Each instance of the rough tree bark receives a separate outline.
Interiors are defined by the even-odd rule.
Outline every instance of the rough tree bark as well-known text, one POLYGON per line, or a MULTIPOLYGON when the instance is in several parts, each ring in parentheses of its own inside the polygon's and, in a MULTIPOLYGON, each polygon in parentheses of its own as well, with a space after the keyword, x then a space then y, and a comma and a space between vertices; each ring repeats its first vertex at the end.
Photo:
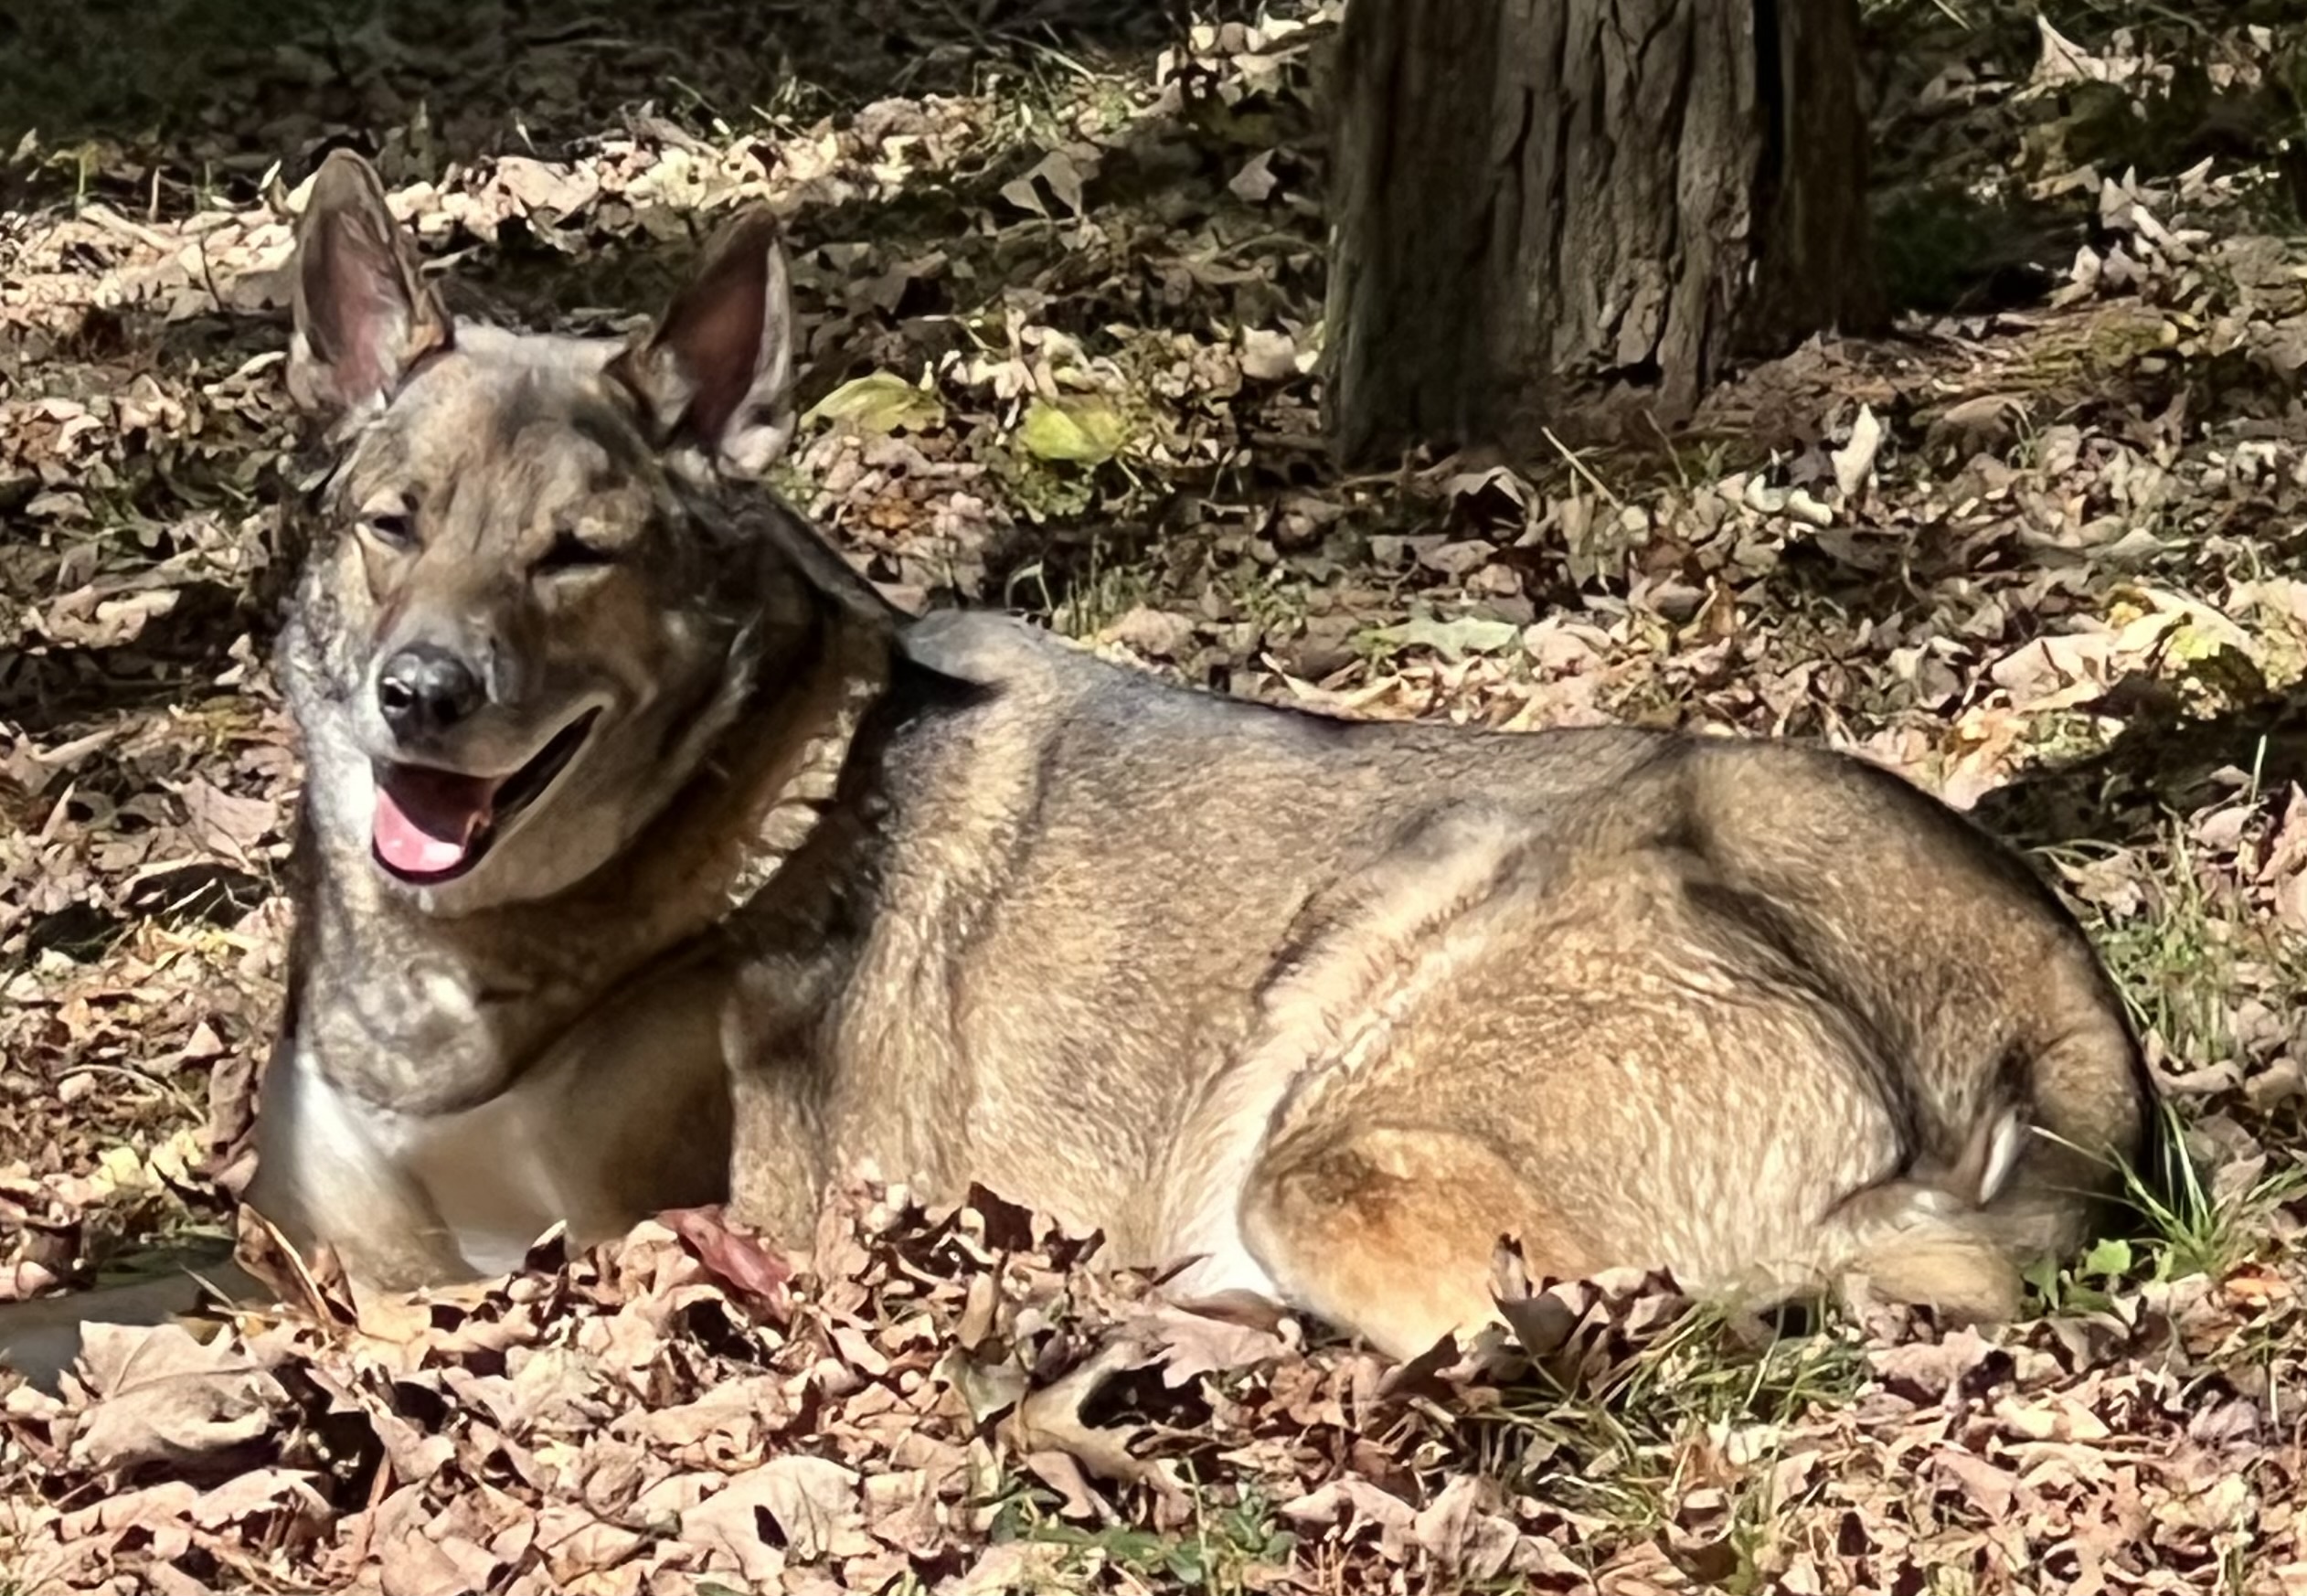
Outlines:
POLYGON ((1347 0, 1338 48, 1332 186, 1334 225, 1328 315, 1330 432, 1350 463, 1389 460, 1411 444, 1494 445, 1524 459, 1544 449, 1542 428, 1568 442, 1618 436, 1645 410, 1664 427, 1685 420, 1733 358, 1782 353, 1813 331, 1872 324, 1880 314, 1864 209, 1866 136, 1855 84, 1856 0, 1347 0))

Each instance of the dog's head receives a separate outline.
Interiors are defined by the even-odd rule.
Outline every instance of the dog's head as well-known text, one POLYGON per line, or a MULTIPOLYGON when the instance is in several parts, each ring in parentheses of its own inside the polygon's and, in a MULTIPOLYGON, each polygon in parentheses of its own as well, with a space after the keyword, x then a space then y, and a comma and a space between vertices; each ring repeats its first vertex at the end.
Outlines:
POLYGON ((451 320, 427 284, 368 165, 339 152, 318 173, 296 238, 290 387, 299 404, 328 423, 337 451, 286 663, 324 826, 368 840, 376 868, 432 908, 450 912, 558 892, 612 857, 687 774, 743 691, 744 641, 803 612, 793 584, 764 580, 760 536, 710 511, 709 478, 756 475, 785 447, 792 431, 788 279, 772 222, 757 213, 728 227, 655 326, 627 342, 523 335, 451 320))

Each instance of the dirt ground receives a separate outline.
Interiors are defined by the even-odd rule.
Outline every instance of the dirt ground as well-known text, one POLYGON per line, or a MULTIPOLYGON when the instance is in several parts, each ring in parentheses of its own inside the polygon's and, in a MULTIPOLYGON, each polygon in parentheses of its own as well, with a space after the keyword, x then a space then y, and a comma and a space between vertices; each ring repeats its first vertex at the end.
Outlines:
POLYGON ((1658 1278, 1557 1286, 1524 1335, 1400 1370, 1274 1320, 1184 1314, 991 1194, 949 1212, 865 1187, 834 1208, 802 1271, 696 1213, 433 1303, 248 1319, 213 1346, 174 1330, 109 1335, 64 1400, 0 1392, 0 1592, 1314 1591, 2307 1591, 2302 1107, 2307 1101, 2307 527, 2306 48, 2297 5, 1870 5, 1866 73, 1893 335, 1816 342, 1724 388, 1688 433, 1648 450, 1340 475, 1320 447, 1323 76, 1335 0, 1182 22, 1155 5, 783 4, 308 0, 263 8, 118 0, 0 19, 0 1296, 148 1269, 153 1250, 229 1240, 253 1082, 277 1015, 286 910, 278 888, 299 764, 266 659, 287 571, 279 506, 302 483, 281 375, 288 219, 325 146, 362 147, 471 311, 597 331, 651 307, 718 216, 765 197, 791 229, 810 412, 780 486, 905 602, 1005 605, 1182 681, 1358 713, 1531 727, 1611 719, 1791 733, 1866 750, 2024 843, 2086 916, 2138 1010, 2186 1174, 2130 1227, 2036 1282, 2031 1320, 1989 1337, 1864 1308, 1792 1334, 1690 1306, 1658 1278))

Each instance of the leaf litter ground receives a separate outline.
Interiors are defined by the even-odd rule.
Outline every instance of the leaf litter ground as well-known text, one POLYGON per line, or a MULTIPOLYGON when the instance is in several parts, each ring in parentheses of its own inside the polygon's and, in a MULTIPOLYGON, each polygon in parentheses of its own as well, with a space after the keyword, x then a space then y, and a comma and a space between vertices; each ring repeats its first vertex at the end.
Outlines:
POLYGON ((2153 10, 1870 7, 1878 232, 1904 316, 1885 340, 1822 340, 1728 385, 1671 444, 1504 464, 1462 457, 1343 477, 1319 449, 1321 87, 1334 5, 1175 25, 1152 8, 744 5, 353 8, 303 0, 266 23, 192 0, 154 12, 142 48, 91 50, 102 7, 51 8, 0 64, 10 164, 0 169, 0 1293, 138 1271, 147 1249, 232 1239, 253 1080, 279 1005, 287 817, 300 772, 265 657, 286 571, 277 505, 298 486, 278 366, 293 178, 346 137, 377 153, 399 209, 481 311, 597 331, 651 303, 718 214, 761 197, 792 229, 811 415, 781 485, 906 601, 1005 604, 1177 680, 1352 712, 1526 727, 1611 719, 1821 737, 1891 763, 2029 846, 2090 920, 2140 1011, 2187 1173, 2133 1228, 2036 1282, 2036 1318, 1987 1338, 1863 1305, 1814 1326, 1730 1321, 1641 1276, 1535 1290, 1501 1259, 1514 1335, 1397 1369, 1238 1302, 1180 1309, 992 1193, 934 1212, 870 1183, 835 1201, 808 1254, 779 1259, 699 1211, 575 1258, 547 1239, 521 1273, 419 1304, 349 1302, 324 1278, 297 1314, 248 1318, 211 1346, 174 1329, 106 1331, 61 1402, 8 1389, 0 1442, 0 1591, 454 1591, 2307 1590, 2307 1492, 2298 1443, 2307 782, 2307 534, 2300 18, 2246 5, 2193 23, 2153 10))

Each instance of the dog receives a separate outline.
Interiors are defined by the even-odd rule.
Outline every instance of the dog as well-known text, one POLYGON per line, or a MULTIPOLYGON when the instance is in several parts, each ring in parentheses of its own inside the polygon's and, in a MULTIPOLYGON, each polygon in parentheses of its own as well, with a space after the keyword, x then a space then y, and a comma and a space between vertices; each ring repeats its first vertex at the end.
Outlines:
POLYGON ((826 1185, 866 1162, 934 1197, 979 1184, 1105 1237, 1115 1258, 1182 1266, 1172 1291, 1257 1293, 1405 1359, 1494 1318, 1493 1257, 1512 1237, 1534 1278, 1657 1266, 1699 1292, 1753 1303, 1834 1291, 1861 1275, 1877 1294, 1983 1321, 2017 1311, 2025 1265, 2078 1246, 2146 1140, 2154 1091, 2121 997, 2082 930, 2020 857, 1894 773, 1799 743, 1597 728, 1513 733, 1336 718, 1166 685, 1003 616, 898 612, 758 480, 794 431, 792 327, 779 229, 759 212, 727 226, 661 319, 625 341, 517 335, 447 315, 367 165, 338 152, 319 171, 297 237, 289 383, 333 460, 278 664, 306 758, 289 1013, 261 1089, 253 1206, 301 1248, 331 1248, 355 1283, 394 1292, 506 1271, 553 1224, 590 1242, 665 1208, 718 1201, 780 1243, 805 1243, 826 1185))

